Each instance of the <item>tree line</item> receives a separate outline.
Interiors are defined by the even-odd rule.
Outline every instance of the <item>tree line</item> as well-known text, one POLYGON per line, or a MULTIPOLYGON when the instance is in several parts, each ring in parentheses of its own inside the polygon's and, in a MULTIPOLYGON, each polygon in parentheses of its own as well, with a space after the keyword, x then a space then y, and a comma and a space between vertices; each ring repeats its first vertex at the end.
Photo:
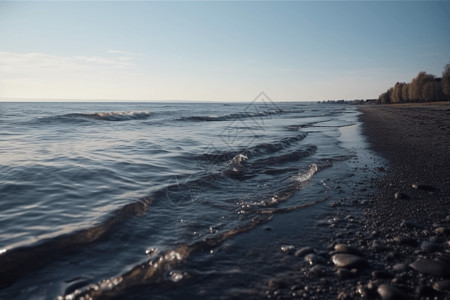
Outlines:
POLYGON ((386 92, 381 94, 378 99, 378 102, 382 104, 413 102, 422 102, 445 101, 450 100, 450 62, 445 66, 441 79, 435 76, 422 71, 409 83, 401 82, 397 82, 393 87, 389 88, 386 92))

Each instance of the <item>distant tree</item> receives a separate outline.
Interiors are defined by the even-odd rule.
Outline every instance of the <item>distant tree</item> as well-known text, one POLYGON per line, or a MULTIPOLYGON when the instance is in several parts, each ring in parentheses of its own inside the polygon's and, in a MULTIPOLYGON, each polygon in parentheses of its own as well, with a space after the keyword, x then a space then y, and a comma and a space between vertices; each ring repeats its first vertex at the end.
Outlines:
POLYGON ((426 82, 423 88, 423 97, 424 97, 426 101, 439 101, 443 100, 444 96, 442 89, 441 79, 439 78, 434 79, 436 80, 426 82))
POLYGON ((403 83, 397 82, 393 88, 391 95, 391 102, 394 103, 398 103, 403 102, 403 99, 402 90, 405 83, 403 83))
POLYGON ((391 96, 393 88, 391 88, 384 93, 380 95, 378 101, 382 104, 390 104, 391 102, 391 96))
POLYGON ((418 73, 418 74, 412 81, 408 90, 409 98, 414 101, 422 101, 427 100, 425 95, 423 91, 426 83, 434 80, 436 76, 427 73, 423 71, 422 71, 418 73))
POLYGON ((450 62, 444 67, 443 78, 437 78, 433 75, 422 71, 418 73, 416 77, 412 79, 410 83, 398 82, 384 93, 381 94, 378 99, 378 103, 386 104, 390 103, 435 101, 450 100, 450 62))
POLYGON ((404 102, 409 102, 410 99, 408 94, 408 90, 410 85, 409 83, 405 83, 402 87, 402 98, 404 102))
POLYGON ((450 63, 448 63, 445 67, 442 76, 442 88, 443 94, 445 94, 448 100, 449 98, 450 100, 450 63))

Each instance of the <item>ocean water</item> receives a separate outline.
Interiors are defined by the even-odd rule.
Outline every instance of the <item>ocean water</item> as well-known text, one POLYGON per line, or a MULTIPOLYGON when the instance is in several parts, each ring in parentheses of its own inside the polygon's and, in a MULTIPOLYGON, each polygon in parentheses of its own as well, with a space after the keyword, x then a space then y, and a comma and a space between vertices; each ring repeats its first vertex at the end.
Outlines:
POLYGON ((337 211, 330 203, 362 200, 370 191, 370 183, 376 175, 373 169, 384 162, 367 148, 355 106, 311 103, 274 103, 262 97, 251 103, 228 104, 224 103, 0 103, 0 299, 66 299, 116 297, 123 299, 222 298, 261 296, 262 288, 273 275, 290 269, 281 263, 284 253, 280 250, 283 245, 326 247, 331 230, 323 223, 339 213, 359 213, 349 205, 337 211))

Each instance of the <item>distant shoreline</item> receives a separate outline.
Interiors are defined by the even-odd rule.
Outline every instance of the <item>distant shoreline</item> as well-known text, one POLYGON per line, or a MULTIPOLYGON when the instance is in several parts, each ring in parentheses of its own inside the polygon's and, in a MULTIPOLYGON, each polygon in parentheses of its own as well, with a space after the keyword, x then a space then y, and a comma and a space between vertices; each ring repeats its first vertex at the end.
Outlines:
POLYGON ((438 102, 427 102, 403 103, 385 104, 379 104, 381 105, 389 107, 403 107, 422 106, 449 106, 450 108, 450 101, 442 101, 438 102))

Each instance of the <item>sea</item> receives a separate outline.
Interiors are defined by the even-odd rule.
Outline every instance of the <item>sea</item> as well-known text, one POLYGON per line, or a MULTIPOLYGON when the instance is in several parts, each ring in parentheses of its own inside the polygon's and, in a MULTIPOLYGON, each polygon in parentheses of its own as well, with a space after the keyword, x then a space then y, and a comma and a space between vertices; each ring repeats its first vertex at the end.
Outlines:
POLYGON ((281 273, 298 272, 297 264, 284 262, 290 250, 307 246, 325 250, 333 233, 331 220, 362 217, 359 206, 374 190, 373 182, 386 162, 371 150, 364 136, 357 106, 309 102, 273 102, 264 95, 246 103, 128 102, 0 102, 0 299, 209 299, 262 298, 269 279, 281 273))

